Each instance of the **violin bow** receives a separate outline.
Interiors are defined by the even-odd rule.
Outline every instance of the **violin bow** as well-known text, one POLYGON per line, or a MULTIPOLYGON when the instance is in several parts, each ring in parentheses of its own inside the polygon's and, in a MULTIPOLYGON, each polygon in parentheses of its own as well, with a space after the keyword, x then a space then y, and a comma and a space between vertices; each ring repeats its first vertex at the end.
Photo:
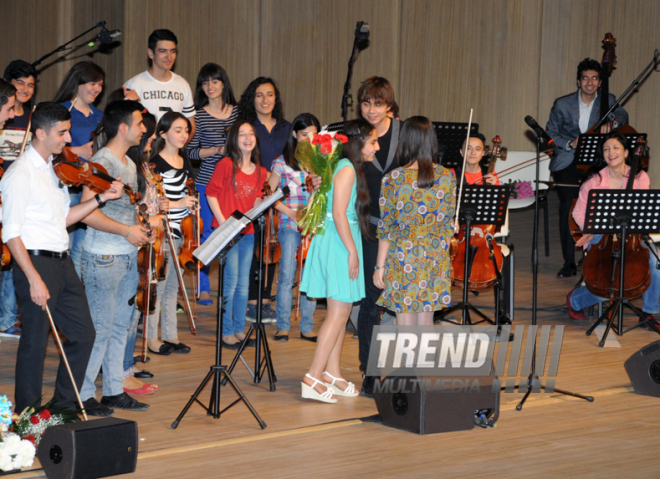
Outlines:
POLYGON ((24 138, 19 154, 19 156, 23 154, 25 150, 27 143, 28 137, 30 132, 32 116, 36 108, 36 104, 32 109, 30 113, 30 115, 24 138))
POLYGON ((167 237, 173 262, 173 265, 176 271, 180 289, 184 297, 187 316, 189 321, 191 332, 196 333, 196 328, 193 313, 191 309, 189 298, 186 290, 177 252, 174 247, 174 240, 167 215, 165 221, 167 237))
POLYGON ((463 160, 462 164, 460 184, 459 189, 459 196, 455 216, 455 220, 454 229, 456 234, 458 233, 460 228, 459 223, 459 216, 460 212, 461 198, 463 194, 463 189, 465 174, 465 169, 469 139, 473 114, 473 109, 470 109, 470 113, 467 130, 465 146, 463 149, 463 160))

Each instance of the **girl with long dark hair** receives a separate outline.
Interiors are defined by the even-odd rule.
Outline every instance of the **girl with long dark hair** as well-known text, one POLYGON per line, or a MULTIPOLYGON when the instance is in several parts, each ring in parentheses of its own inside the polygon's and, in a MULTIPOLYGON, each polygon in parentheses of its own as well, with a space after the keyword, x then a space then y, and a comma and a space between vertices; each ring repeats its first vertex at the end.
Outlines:
MULTIPOLYGON (((213 173, 216 163, 223 158, 228 130, 238 117, 239 111, 227 73, 221 66, 215 63, 208 63, 200 69, 197 79, 194 101, 196 110, 195 119, 196 129, 194 137, 188 146, 188 155, 191 160, 201 160, 200 170, 195 180, 196 187, 200 194, 200 215, 204 225, 201 238, 202 243, 210 236, 213 215, 206 200, 206 187, 213 173)), ((208 266, 200 269, 199 298, 199 303, 203 305, 211 305, 212 301, 209 295, 210 287, 208 276, 208 266)))
POLYGON ((453 233, 452 224, 455 208, 454 191, 457 185, 454 172, 439 165, 437 140, 431 121, 426 117, 414 116, 404 122, 400 133, 397 155, 400 167, 384 176, 381 191, 380 203, 381 217, 378 226, 379 245, 376 268, 372 274, 374 285, 383 290, 377 304, 395 312, 398 325, 433 325, 433 312, 448 306, 451 301, 451 287, 449 245, 453 233))
MULTIPOLYGON (((69 145, 72 152, 85 161, 89 161, 93 155, 92 144, 92 133, 96 130, 104 114, 93 105, 103 90, 105 78, 105 73, 102 68, 90 61, 83 61, 74 65, 67 74, 53 101, 66 107, 71 112, 71 128, 70 133, 72 141, 69 145)), ((77 274, 81 275, 82 248, 87 228, 81 223, 69 226, 70 252, 77 274)), ((71 206, 77 205, 80 201, 82 187, 73 187, 69 189, 71 206)))
POLYGON ((369 193, 362 167, 363 162, 373 161, 375 153, 379 149, 376 128, 364 120, 360 119, 347 122, 344 133, 350 140, 343 146, 345 158, 339 161, 334 173, 332 187, 328 195, 328 211, 324 233, 315 235, 310 246, 300 288, 311 298, 327 297, 327 315, 319 331, 317 345, 312 364, 302 383, 302 397, 335 404, 334 395, 353 397, 358 395, 354 385, 341 377, 340 361, 345 329, 353 303, 365 297, 365 289, 361 242, 361 234, 369 235, 369 193))
MULTIPOLYGON (((285 145, 290 135, 291 124, 284 119, 283 105, 280 93, 273 79, 266 77, 258 77, 250 83, 243 93, 238 106, 242 117, 252 124, 259 139, 262 165, 271 172, 273 161, 282 154, 285 145)), ((268 275, 264 274, 265 280, 262 295, 262 319, 266 322, 273 322, 276 318, 276 313, 270 305, 270 300, 275 268, 268 268, 268 275)), ((250 281, 248 316, 252 320, 256 319, 256 307, 259 286, 256 281, 250 281)), ((257 278, 258 263, 255 256, 249 278, 257 278)))
MULTIPOLYGON (((620 133, 614 132, 604 136, 602 144, 602 156, 599 160, 587 173, 587 179, 580 188, 578 200, 573 211, 573 217, 581 230, 585 221, 587 200, 592 189, 625 189, 630 176, 631 169, 628 145, 626 137, 620 133)), ((642 296, 642 311, 645 318, 638 321, 654 320, 653 316, 659 312, 660 286, 660 271, 656 267, 656 261, 654 256, 649 254, 651 277, 651 282, 649 287, 642 296)), ((569 309, 569 318, 576 320, 586 320, 583 309, 607 300, 596 296, 588 290, 585 285, 569 292, 567 298, 567 305, 569 309)), ((650 180, 648 174, 640 170, 633 179, 633 189, 650 189, 650 180)), ((585 234, 576 242, 576 246, 587 248, 599 242, 602 235, 585 234)))
MULTIPOLYGON (((274 338, 277 341, 288 341, 292 303, 292 292, 296 267, 296 253, 301 241, 301 236, 297 221, 297 211, 307 205, 311 193, 306 186, 307 174, 301 169, 295 156, 298 142, 307 140, 320 131, 320 125, 318 119, 310 113, 304 113, 297 116, 292 123, 292 131, 285 146, 283 155, 277 158, 273 164, 269 182, 273 191, 278 187, 289 187, 289 194, 275 206, 279 213, 279 222, 278 239, 281 249, 281 257, 279 263, 279 273, 276 298, 277 332, 274 338)), ((302 294, 300 300, 301 320, 299 325, 301 338, 314 342, 317 338, 312 334, 314 323, 313 318, 316 302, 302 294)))
MULTIPOLYGON (((182 243, 181 220, 187 216, 198 207, 196 198, 188 194, 186 183, 193 175, 192 168, 186 154, 185 146, 191 129, 190 121, 183 114, 171 111, 164 114, 158 123, 156 130, 156 139, 153 144, 150 159, 154 166, 154 172, 162 176, 165 195, 169 201, 168 219, 174 242, 174 251, 178 252, 182 243)), ((176 315, 177 307, 177 293, 179 286, 175 266, 176 258, 172 257, 170 249, 166 247, 166 254, 168 265, 165 280, 158 283, 156 305, 156 313, 150 316, 148 323, 148 347, 152 353, 162 355, 174 353, 186 354, 190 352, 190 348, 178 340, 176 315), (160 318, 162 342, 158 340, 158 332, 159 314, 160 318)))
MULTIPOLYGON (((235 211, 245 213, 251 209, 263 195, 262 188, 268 174, 261 164, 259 141, 252 124, 244 119, 238 119, 230 129, 226 145, 226 157, 217 163, 213 175, 206 188, 206 195, 209 206, 214 215, 212 226, 216 228, 235 211)), ((240 343, 245 337, 245 325, 249 286, 250 268, 253 260, 254 242, 254 228, 251 224, 245 229, 241 239, 227 252, 224 272, 222 296, 226 299, 222 336, 223 347, 230 349, 238 349, 240 343)), ((251 340, 248 346, 254 346, 255 342, 251 340)))

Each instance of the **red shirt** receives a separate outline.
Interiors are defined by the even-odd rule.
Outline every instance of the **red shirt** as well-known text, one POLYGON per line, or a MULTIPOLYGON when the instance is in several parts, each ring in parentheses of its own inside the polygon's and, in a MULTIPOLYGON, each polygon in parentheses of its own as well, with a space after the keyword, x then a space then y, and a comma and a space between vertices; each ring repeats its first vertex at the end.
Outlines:
MULTIPOLYGON (((263 167, 257 167, 252 174, 248 175, 239 169, 236 169, 235 182, 232 182, 233 161, 226 156, 216 164, 214 172, 206 188, 206 195, 214 197, 218 200, 222 214, 226 218, 230 216, 236 211, 246 214, 254 205, 255 199, 263 197, 263 184, 267 181, 268 171, 263 167)), ((245 234, 253 234, 255 228, 251 225, 245 229, 245 234)), ((214 217, 211 227, 215 228, 219 226, 218 220, 214 217)))

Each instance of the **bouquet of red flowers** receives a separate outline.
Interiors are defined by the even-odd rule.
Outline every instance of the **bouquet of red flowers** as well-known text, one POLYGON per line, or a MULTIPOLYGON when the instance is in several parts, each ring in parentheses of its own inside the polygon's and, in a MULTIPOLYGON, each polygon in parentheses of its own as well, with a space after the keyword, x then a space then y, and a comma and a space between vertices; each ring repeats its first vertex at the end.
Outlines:
POLYGON ((321 183, 312 195, 307 206, 300 211, 298 223, 301 227, 301 232, 303 236, 309 233, 314 234, 322 234, 324 230, 327 211, 327 196, 332 186, 332 180, 337 164, 342 157, 343 145, 349 139, 342 134, 323 131, 313 137, 311 141, 302 141, 298 143, 295 156, 301 166, 304 170, 321 178, 321 183))

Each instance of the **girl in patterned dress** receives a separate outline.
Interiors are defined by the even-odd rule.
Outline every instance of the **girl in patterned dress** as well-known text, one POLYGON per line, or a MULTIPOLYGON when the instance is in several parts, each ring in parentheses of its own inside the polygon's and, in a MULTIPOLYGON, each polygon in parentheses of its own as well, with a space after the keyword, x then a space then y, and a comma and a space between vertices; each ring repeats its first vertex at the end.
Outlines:
POLYGON ((400 325, 433 325, 433 312, 449 306, 451 302, 450 290, 451 284, 450 272, 449 241, 453 233, 452 224, 455 208, 455 195, 456 181, 454 172, 438 165, 438 145, 432 124, 427 117, 415 116, 407 120, 402 126, 397 154, 400 167, 384 176, 380 197, 381 219, 378 226, 379 249, 376 269, 374 273, 374 284, 384 290, 376 303, 395 312, 400 325))
POLYGON ((346 124, 345 133, 349 140, 344 146, 344 154, 348 157, 339 161, 334 172, 332 188, 328 194, 328 207, 324 234, 315 234, 309 249, 300 289, 310 297, 327 297, 327 315, 319 331, 317 345, 312 364, 302 383, 302 397, 329 403, 337 403, 333 395, 354 397, 359 394, 354 385, 341 377, 340 362, 346 324, 354 302, 361 300, 365 295, 363 263, 361 243, 361 234, 369 235, 369 193, 362 167, 363 162, 372 161, 379 147, 376 129, 363 119, 350 121, 346 124))

